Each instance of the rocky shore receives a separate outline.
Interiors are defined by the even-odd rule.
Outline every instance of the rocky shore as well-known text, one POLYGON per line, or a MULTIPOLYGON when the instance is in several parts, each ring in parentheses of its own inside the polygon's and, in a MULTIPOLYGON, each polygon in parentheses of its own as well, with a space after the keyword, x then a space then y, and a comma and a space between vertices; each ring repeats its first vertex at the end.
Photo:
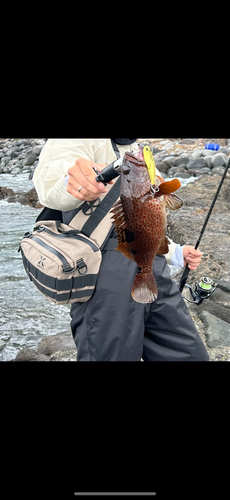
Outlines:
MULTIPOLYGON (((168 213, 168 236, 180 244, 195 244, 219 183, 230 153, 230 139, 143 139, 139 141, 150 145, 153 152, 157 168, 162 173, 163 177, 187 179, 193 177, 193 182, 189 183, 178 192, 179 196, 184 200, 184 206, 179 210, 168 213), (220 145, 219 151, 206 150, 204 145, 208 142, 213 142, 220 145)), ((195 281, 204 276, 210 276, 218 286, 212 297, 198 306, 186 302, 201 337, 205 344, 210 356, 210 361, 230 361, 230 266, 229 259, 230 237, 230 173, 228 173, 201 243, 200 250, 204 253, 201 264, 196 272, 190 272, 188 282, 194 288, 195 281)), ((25 172, 32 178, 34 170, 38 164, 40 151, 45 143, 45 139, 0 139, 0 173, 9 173, 15 176, 25 172)), ((59 335, 51 335, 43 338, 39 343, 37 349, 24 348, 16 355, 15 361, 77 361, 77 355, 76 348, 70 331, 59 335)), ((9 202, 18 202, 40 208, 35 190, 25 193, 18 193, 6 188, 0 187, 0 199, 5 199, 9 202)), ((174 275, 173 278, 178 284, 183 271, 174 275)), ((183 292, 186 297, 191 298, 186 287, 183 292)))

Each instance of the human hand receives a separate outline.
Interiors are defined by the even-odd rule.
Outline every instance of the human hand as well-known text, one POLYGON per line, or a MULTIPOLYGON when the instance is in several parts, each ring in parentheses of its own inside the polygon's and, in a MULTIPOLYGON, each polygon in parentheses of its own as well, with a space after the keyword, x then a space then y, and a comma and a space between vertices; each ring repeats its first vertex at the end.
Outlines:
POLYGON ((184 265, 188 264, 189 269, 192 270, 196 270, 199 265, 201 261, 201 256, 204 254, 198 250, 195 250, 193 246, 188 245, 183 247, 183 251, 184 265))
MULTIPOLYGON (((99 183, 95 180, 96 174, 92 167, 100 171, 107 166, 104 164, 95 164, 94 162, 81 158, 79 158, 75 163, 75 165, 68 170, 69 177, 68 181, 67 190, 71 195, 80 200, 85 201, 92 201, 100 197, 103 192, 104 194, 107 190, 103 183, 99 182, 99 183)), ((108 183, 113 185, 113 180, 108 183)))

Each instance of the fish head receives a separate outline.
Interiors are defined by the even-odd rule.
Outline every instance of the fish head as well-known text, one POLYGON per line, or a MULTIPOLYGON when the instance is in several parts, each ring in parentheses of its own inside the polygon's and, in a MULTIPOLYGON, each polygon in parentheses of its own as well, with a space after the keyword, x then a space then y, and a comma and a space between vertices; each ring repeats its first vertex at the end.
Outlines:
POLYGON ((138 157, 139 151, 137 155, 127 152, 126 152, 124 156, 122 165, 121 170, 121 193, 125 196, 130 198, 134 197, 139 198, 149 192, 151 188, 151 183, 149 173, 144 158, 138 157))

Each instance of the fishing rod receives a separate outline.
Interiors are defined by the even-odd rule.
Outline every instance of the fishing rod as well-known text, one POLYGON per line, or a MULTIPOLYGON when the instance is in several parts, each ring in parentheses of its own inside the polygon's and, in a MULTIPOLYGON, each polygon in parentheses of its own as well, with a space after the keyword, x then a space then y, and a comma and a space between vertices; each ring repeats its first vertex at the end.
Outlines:
MULTIPOLYGON (((180 292, 182 292, 185 286, 189 289, 192 297, 192 301, 183 296, 187 301, 192 302, 198 304, 204 300, 208 298, 213 294, 215 290, 217 285, 213 283, 212 279, 208 277, 202 277, 200 283, 196 282, 194 292, 191 287, 191 286, 186 283, 190 272, 190 270, 187 263, 180 281, 179 288, 180 292)), ((123 158, 119 158, 106 167, 102 171, 98 171, 94 166, 93 169, 97 175, 96 180, 97 182, 101 182, 105 185, 113 179, 120 175, 123 158)), ((217 190, 206 218, 195 246, 196 250, 199 246, 207 225, 212 212, 228 170, 230 162, 230 157, 227 162, 226 167, 217 190)))
MULTIPOLYGON (((185 297, 184 298, 190 302, 194 302, 194 303, 198 304, 204 300, 204 299, 208 298, 213 294, 215 290, 217 285, 213 283, 211 279, 207 277, 203 277, 200 282, 201 283, 196 282, 194 291, 193 292, 191 286, 186 283, 190 270, 187 263, 180 281, 179 288, 180 292, 182 292, 185 286, 189 289, 193 300, 190 300, 185 297)), ((227 162, 226 167, 213 200, 206 218, 205 220, 198 239, 194 248, 197 250, 199 246, 204 233, 212 212, 215 204, 220 192, 222 185, 227 174, 230 163, 230 157, 227 162)))

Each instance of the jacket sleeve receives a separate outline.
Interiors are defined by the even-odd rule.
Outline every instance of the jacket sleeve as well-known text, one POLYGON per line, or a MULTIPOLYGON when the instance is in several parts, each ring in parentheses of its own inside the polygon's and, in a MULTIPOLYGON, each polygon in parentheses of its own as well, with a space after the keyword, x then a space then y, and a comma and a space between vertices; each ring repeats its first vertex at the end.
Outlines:
POLYGON ((79 157, 94 161, 94 153, 91 139, 48 139, 41 153, 38 165, 34 173, 33 180, 35 188, 37 192, 41 204, 50 208, 63 211, 67 211, 78 207, 83 201, 78 200, 69 193, 66 188, 65 178, 68 174, 68 169, 73 166, 79 157))
POLYGON ((172 258, 176 249, 178 246, 179 245, 169 238, 170 242, 169 248, 169 252, 168 253, 164 255, 168 264, 171 264, 172 258))

